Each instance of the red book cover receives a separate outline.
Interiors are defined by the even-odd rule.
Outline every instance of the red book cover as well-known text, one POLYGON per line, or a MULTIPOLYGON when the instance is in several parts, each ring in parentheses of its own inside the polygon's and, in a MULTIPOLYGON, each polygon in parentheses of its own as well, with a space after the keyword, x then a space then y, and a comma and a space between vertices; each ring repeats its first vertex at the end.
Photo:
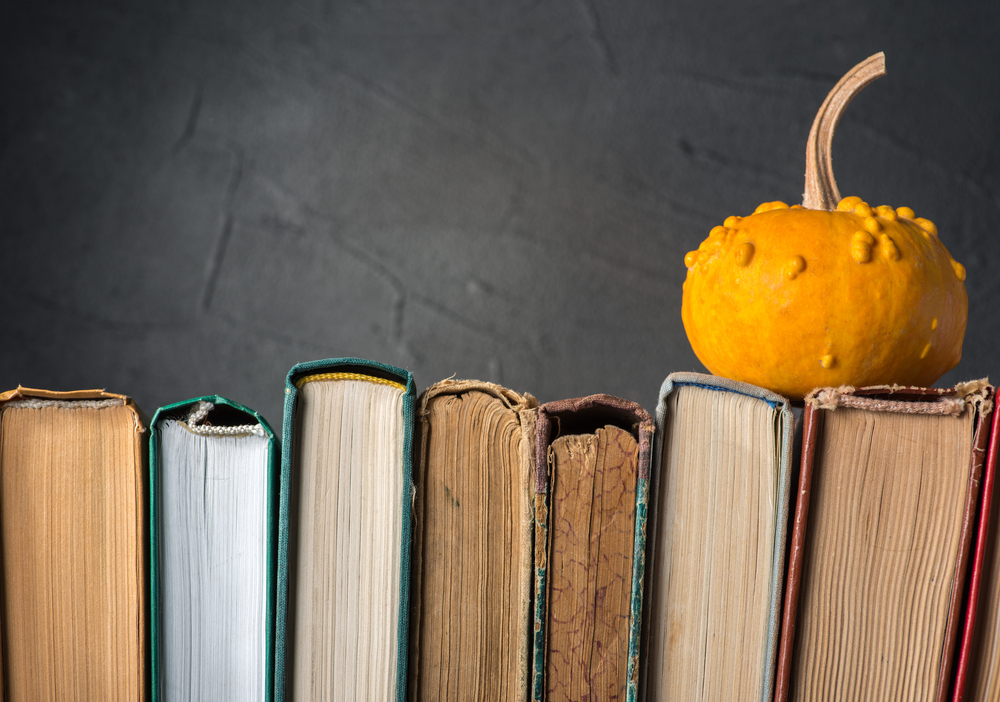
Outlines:
POLYGON ((968 593, 968 598, 961 645, 958 658, 953 700, 959 702, 965 698, 967 683, 976 681, 976 675, 979 671, 973 660, 978 653, 981 657, 985 652, 982 645, 974 647, 973 642, 977 632, 976 627, 982 627, 990 622, 976 620, 981 610, 980 604, 984 586, 996 588, 997 573, 992 573, 992 578, 988 578, 987 573, 992 562, 991 551, 995 549, 995 537, 991 539, 989 535, 997 530, 996 515, 992 515, 998 446, 1000 442, 1000 412, 993 412, 992 428, 983 476, 983 487, 979 522, 977 530, 968 593))

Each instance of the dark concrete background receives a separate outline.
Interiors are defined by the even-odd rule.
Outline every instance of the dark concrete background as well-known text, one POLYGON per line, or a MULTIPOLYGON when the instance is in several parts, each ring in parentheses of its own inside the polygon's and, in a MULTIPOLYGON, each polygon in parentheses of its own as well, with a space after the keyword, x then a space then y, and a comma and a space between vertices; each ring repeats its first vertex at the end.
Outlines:
POLYGON ((252 405, 280 426, 283 376, 294 362, 344 355, 369 357, 412 369, 420 389, 451 374, 493 380, 546 401, 604 391, 637 400, 652 410, 660 382, 670 371, 699 369, 679 319, 684 256, 729 214, 749 214, 761 201, 801 199, 805 143, 812 117, 829 89, 850 66, 884 49, 889 73, 854 100, 836 136, 834 157, 840 190, 877 204, 906 205, 938 224, 942 239, 968 270, 970 325, 963 362, 942 383, 1000 372, 997 268, 1000 264, 1000 18, 997 3, 962 5, 922 2, 780 2, 757 8, 734 0, 718 2, 361 2, 64 1, 6 4, 0 12, 0 235, 3 241, 1 386, 102 387, 132 395, 144 409, 212 392, 252 405))

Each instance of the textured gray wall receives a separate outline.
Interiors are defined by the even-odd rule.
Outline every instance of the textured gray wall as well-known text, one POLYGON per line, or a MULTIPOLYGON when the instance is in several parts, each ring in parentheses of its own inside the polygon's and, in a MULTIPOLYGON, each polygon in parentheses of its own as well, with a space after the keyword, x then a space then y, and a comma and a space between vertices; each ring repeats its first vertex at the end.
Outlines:
POLYGON ((942 239, 968 270, 970 325, 963 362, 943 382, 1000 373, 997 269, 1000 264, 1000 16, 995 2, 940 10, 933 2, 784 2, 753 10, 744 3, 569 0, 558 2, 129 2, 62 2, 6 4, 0 12, 0 235, 3 240, 1 386, 100 387, 133 395, 144 409, 214 392, 254 406, 279 426, 284 372, 295 362, 342 355, 370 357, 412 369, 420 389, 451 374, 493 380, 548 400, 606 391, 653 407, 659 384, 669 371, 699 369, 679 319, 684 256, 729 214, 749 214, 762 201, 801 199, 805 138, 818 105, 842 73, 869 54, 885 50, 889 73, 853 102, 835 140, 835 165, 841 190, 878 204, 907 205, 938 224, 942 239))

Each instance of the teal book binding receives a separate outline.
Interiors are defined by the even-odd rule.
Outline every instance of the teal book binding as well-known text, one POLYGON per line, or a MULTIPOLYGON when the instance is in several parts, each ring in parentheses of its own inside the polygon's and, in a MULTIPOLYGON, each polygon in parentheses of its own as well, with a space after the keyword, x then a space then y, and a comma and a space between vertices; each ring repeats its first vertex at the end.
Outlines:
MULTIPOLYGON (((264 601, 257 604, 263 612, 264 626, 259 643, 262 650, 263 671, 261 696, 267 702, 271 702, 273 693, 275 649, 274 644, 277 583, 276 579, 278 551, 277 539, 279 442, 267 421, 258 412, 214 394, 161 407, 152 418, 149 451, 150 491, 150 532, 151 673, 153 702, 169 702, 170 698, 165 689, 165 657, 181 655, 178 651, 168 650, 166 641, 164 563, 166 549, 171 548, 170 540, 178 535, 165 533, 164 470, 186 470, 201 480, 202 489, 196 499, 203 500, 205 509, 212 505, 210 495, 216 483, 231 481, 232 476, 212 476, 200 473, 209 464, 203 455, 200 462, 185 465, 165 465, 163 438, 164 421, 173 420, 211 441, 225 437, 237 439, 255 436, 266 442, 265 457, 260 466, 264 496, 263 517, 264 583, 260 594, 264 601)), ((214 553, 199 552, 200 566, 215 580, 225 577, 217 570, 240 558, 242 554, 224 553, 218 545, 222 541, 206 533, 203 545, 211 546, 214 553)), ((224 673, 223 664, 201 673, 202 681, 224 673)), ((223 662, 226 658, 225 653, 212 650, 223 662)), ((259 466, 247 466, 248 473, 253 474, 259 466)), ((232 515, 234 521, 242 518, 238 511, 232 515)), ((222 526, 246 527, 241 523, 222 526)), ((189 611, 176 619, 192 616, 189 611)), ((184 692, 172 697, 186 698, 184 692)), ((195 666, 205 661, 193 660, 195 666)), ((192 576, 186 587, 196 580, 192 576)))
POLYGON ((654 454, 655 485, 649 524, 650 553, 642 689, 648 699, 734 700, 768 702, 774 698, 791 492, 792 454, 795 419, 788 399, 756 386, 704 374, 674 372, 662 383, 656 415, 657 448, 654 454))
POLYGON ((535 601, 531 700, 541 702, 553 694, 560 698, 622 699, 635 702, 638 698, 646 557, 646 528, 651 479, 654 421, 638 404, 605 394, 548 403, 539 408, 536 429, 535 494, 535 601), (593 474, 583 472, 579 480, 564 469, 583 464, 591 466, 593 474), (574 460, 574 455, 596 455, 593 459, 574 460), (575 441, 557 448, 557 438, 575 441), (564 493, 557 490, 560 482, 568 486, 564 493), (632 526, 623 532, 622 521, 632 526), (577 536, 586 530, 587 538, 577 536))
MULTIPOLYGON (((300 552, 306 536, 302 531, 313 527, 299 503, 304 490, 299 453, 305 456, 300 435, 305 429, 296 412, 312 389, 340 381, 367 383, 398 388, 401 393, 401 416, 384 418, 385 425, 398 426, 401 433, 401 452, 399 470, 401 507, 399 517, 400 545, 397 562, 393 566, 398 568, 398 611, 395 624, 396 640, 394 651, 376 651, 368 656, 395 656, 394 699, 403 702, 406 694, 413 486, 412 463, 415 398, 415 386, 410 372, 373 361, 354 358, 343 358, 316 361, 295 365, 287 375, 284 404, 279 522, 278 588, 276 633, 275 702, 294 698, 311 699, 309 691, 295 692, 296 649, 295 644, 297 608, 301 608, 297 592, 297 570, 305 559, 315 560, 315 545, 307 558, 300 552)), ((329 411, 337 416, 337 424, 326 433, 345 432, 355 444, 363 440, 357 431, 351 436, 353 416, 346 399, 343 404, 329 411)), ((317 673, 317 656, 313 654, 311 674, 333 680, 340 678, 345 671, 336 669, 332 664, 317 673)), ((358 537, 341 549, 367 548, 370 544, 361 525, 358 537)), ((359 689, 392 688, 380 680, 358 679, 359 689)), ((357 588, 347 584, 342 587, 350 602, 362 601, 368 592, 356 593, 357 588)), ((322 432, 324 427, 315 428, 325 420, 312 417, 309 431, 322 432)), ((336 544, 331 544, 328 558, 332 561, 339 557, 336 544)), ((360 695, 374 702, 378 694, 370 691, 360 695)), ((370 632, 362 630, 356 633, 358 639, 368 637, 370 632)), ((356 672, 348 663, 346 673, 354 676, 356 672)), ((339 507, 331 508, 336 520, 339 507)), ((379 476, 366 476, 371 480, 378 480, 379 476)), ((341 626, 339 620, 329 626, 341 626)), ((370 641, 362 645, 378 646, 370 641)))

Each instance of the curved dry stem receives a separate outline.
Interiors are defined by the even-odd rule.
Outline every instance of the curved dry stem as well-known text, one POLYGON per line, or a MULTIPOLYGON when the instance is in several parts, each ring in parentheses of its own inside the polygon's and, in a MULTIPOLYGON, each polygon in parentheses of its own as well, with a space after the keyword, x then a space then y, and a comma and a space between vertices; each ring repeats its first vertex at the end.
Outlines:
POLYGON ((869 83, 886 74, 884 53, 880 52, 857 64, 833 88, 820 108, 812 125, 807 143, 806 156, 805 190, 802 204, 806 209, 834 210, 841 198, 833 173, 832 162, 832 141, 836 127, 844 110, 854 97, 869 83))

